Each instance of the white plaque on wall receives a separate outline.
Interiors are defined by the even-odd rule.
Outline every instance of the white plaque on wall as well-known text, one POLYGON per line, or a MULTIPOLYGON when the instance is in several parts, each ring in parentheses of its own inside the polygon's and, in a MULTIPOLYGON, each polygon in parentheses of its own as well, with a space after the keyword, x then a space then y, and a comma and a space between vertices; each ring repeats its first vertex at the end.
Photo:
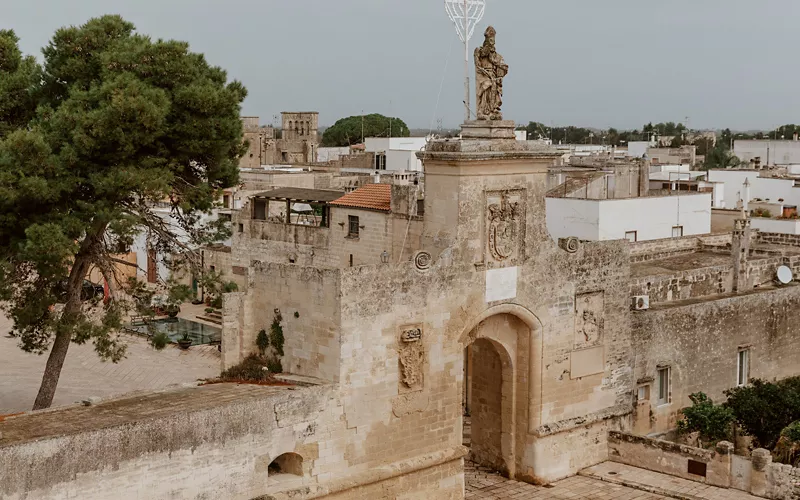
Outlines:
POLYGON ((517 283, 518 267, 508 267, 506 268, 492 269, 486 271, 486 282, 485 299, 487 303, 497 301, 516 298, 517 294, 517 283))

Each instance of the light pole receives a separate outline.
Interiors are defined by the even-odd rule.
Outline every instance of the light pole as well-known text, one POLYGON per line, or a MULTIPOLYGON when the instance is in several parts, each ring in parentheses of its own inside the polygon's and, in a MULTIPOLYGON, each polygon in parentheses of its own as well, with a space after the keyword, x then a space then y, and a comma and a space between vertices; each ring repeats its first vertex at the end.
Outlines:
POLYGON ((474 32, 476 25, 483 17, 485 10, 485 0, 445 0, 445 8, 449 17, 454 24, 458 35, 460 39, 464 44, 465 62, 464 66, 465 70, 465 96, 464 100, 466 121, 471 119, 470 102, 469 54, 469 42, 474 32))

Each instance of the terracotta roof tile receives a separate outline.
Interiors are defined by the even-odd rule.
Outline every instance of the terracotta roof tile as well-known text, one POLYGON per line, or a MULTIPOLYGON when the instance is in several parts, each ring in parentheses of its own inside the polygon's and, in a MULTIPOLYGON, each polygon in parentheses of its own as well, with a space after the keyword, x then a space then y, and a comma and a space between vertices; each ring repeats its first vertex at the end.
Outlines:
POLYGON ((333 206, 357 208, 389 212, 391 208, 391 185, 387 184, 368 184, 357 189, 330 203, 333 206))

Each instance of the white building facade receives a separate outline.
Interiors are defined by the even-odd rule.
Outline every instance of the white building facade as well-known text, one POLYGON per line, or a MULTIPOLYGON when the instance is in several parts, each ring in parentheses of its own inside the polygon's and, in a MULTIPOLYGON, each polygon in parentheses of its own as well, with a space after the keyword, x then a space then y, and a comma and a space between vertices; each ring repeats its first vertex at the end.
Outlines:
POLYGON ((734 143, 734 153, 742 162, 750 162, 758 157, 763 165, 782 165, 800 164, 800 141, 796 140, 736 140, 734 143))
POLYGON ((428 141, 427 137, 404 137, 400 138, 365 138, 365 152, 374 152, 376 156, 376 160, 375 170, 408 171, 422 172, 422 164, 415 154, 418 152, 423 151, 428 141))
POLYGON ((708 171, 708 180, 714 182, 721 182, 725 184, 723 205, 718 208, 735 209, 738 201, 748 202, 757 199, 800 206, 800 187, 796 187, 794 179, 761 177, 759 170, 750 170, 717 169, 708 171), (746 189, 743 187, 746 179, 749 183, 749 197, 745 200, 746 189))
POLYGON ((641 197, 637 198, 596 200, 569 198, 546 198, 546 217, 548 229, 552 238, 576 237, 582 240, 595 241, 626 239, 633 241, 642 241, 684 236, 706 234, 711 233, 711 193, 689 193, 677 195, 641 197))

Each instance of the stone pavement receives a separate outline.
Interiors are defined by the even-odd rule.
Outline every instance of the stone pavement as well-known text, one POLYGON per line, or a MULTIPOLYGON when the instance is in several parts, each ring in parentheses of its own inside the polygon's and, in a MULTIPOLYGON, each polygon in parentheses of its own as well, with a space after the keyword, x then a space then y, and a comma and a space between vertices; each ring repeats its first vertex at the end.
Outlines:
MULTIPOLYGON (((187 351, 182 351, 175 346, 169 346, 160 352, 155 350, 141 337, 124 335, 128 345, 127 358, 116 364, 101 361, 90 344, 84 345, 71 344, 55 396, 53 406, 69 404, 94 396, 104 398, 139 391, 157 390, 170 386, 218 376, 220 372, 220 357, 216 346, 195 346, 187 351)), ((24 352, 17 347, 17 339, 8 337, 11 326, 10 320, 0 314, 0 415, 30 410, 38 390, 48 353, 40 356, 24 352)))
POLYGON ((587 477, 575 476, 558 481, 547 487, 541 486, 536 486, 525 483, 509 480, 489 470, 469 462, 465 462, 465 500, 529 500, 533 499, 574 500, 651 500, 668 498, 659 495, 587 477))
POLYGON ((588 479, 607 481, 613 484, 629 486, 640 490, 647 491, 682 500, 754 500, 759 498, 738 490, 715 487, 693 481, 613 462, 605 462, 580 471, 580 475, 588 479))

